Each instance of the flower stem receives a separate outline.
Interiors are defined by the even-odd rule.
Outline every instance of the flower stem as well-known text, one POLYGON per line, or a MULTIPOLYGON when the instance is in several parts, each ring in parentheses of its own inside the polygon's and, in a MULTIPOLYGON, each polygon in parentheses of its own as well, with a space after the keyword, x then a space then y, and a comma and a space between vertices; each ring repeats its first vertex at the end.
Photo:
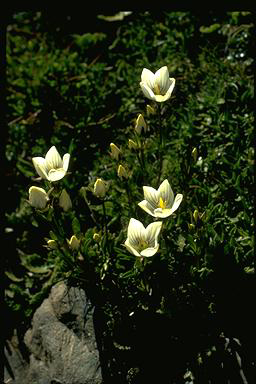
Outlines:
POLYGON ((162 169, 163 161, 162 157, 163 155, 163 138, 162 121, 161 105, 159 105, 157 109, 159 118, 159 141, 158 148, 159 166, 158 180, 157 184, 159 184, 162 173, 162 169))

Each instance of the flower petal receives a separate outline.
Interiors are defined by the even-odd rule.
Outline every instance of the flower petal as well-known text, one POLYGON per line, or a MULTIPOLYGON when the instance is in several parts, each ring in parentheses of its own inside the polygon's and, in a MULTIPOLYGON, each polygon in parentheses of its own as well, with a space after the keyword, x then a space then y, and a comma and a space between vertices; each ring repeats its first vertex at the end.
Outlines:
POLYGON ((70 154, 66 153, 63 157, 63 166, 62 166, 65 171, 67 171, 69 166, 70 156, 70 154))
POLYGON ((155 101, 158 102, 164 102, 168 100, 171 96, 171 94, 167 92, 165 95, 155 95, 155 101))
POLYGON ((63 162, 55 146, 52 146, 48 151, 45 157, 47 169, 48 169, 49 172, 51 169, 55 169, 62 168, 63 164, 63 162))
POLYGON ((172 213, 175 211, 176 211, 180 204, 183 198, 183 195, 181 194, 177 194, 175 198, 174 202, 171 209, 172 213))
POLYGON ((167 66, 165 66, 156 71, 155 76, 155 82, 159 87, 160 93, 161 95, 165 95, 170 85, 169 78, 169 72, 167 66))
POLYGON ((148 201, 153 208, 157 208, 158 207, 159 199, 159 195, 158 191, 153 188, 149 186, 143 186, 144 198, 144 199, 148 201))
POLYGON ((150 100, 154 100, 155 102, 155 95, 151 88, 144 82, 140 82, 140 86, 143 92, 145 97, 149 98, 150 100))
POLYGON ((48 180, 51 181, 57 181, 61 179, 65 176, 66 172, 63 168, 58 168, 60 169, 51 169, 48 174, 48 180))
POLYGON ((165 218, 171 215, 172 214, 172 210, 169 208, 164 209, 160 208, 158 208, 154 210, 154 217, 159 218, 165 218))
POLYGON ((48 179, 46 166, 46 162, 44 158, 42 157, 33 157, 32 160, 33 164, 38 175, 45 179, 48 179))
POLYGON ((173 204, 174 198, 174 194, 170 185, 167 179, 165 179, 161 184, 158 189, 159 194, 159 198, 162 197, 162 199, 166 202, 166 206, 167 208, 171 208, 173 204))
POLYGON ((161 221, 157 221, 148 225, 146 228, 146 240, 150 246, 151 247, 156 247, 156 246, 158 242, 158 236, 160 232, 162 226, 162 222, 161 221))
POLYGON ((153 216, 154 216, 154 207, 146 200, 144 200, 139 203, 138 204, 144 211, 153 216))
POLYGON ((137 247, 135 246, 139 244, 139 241, 145 239, 145 229, 142 223, 139 221, 133 218, 131 218, 128 226, 127 235, 129 242, 131 245, 137 247))
POLYGON ((124 244, 124 245, 128 251, 136 256, 141 256, 139 252, 133 247, 129 241, 129 239, 127 239, 124 244))
POLYGON ((153 247, 151 247, 147 248, 142 251, 141 250, 141 254, 140 252, 141 256, 147 257, 151 257, 152 256, 157 252, 159 248, 159 244, 157 244, 156 247, 151 248, 153 247))
POLYGON ((155 81, 155 77, 154 73, 147 69, 148 68, 143 68, 143 70, 141 76, 141 82, 143 83, 151 89, 155 88, 154 87, 155 81))

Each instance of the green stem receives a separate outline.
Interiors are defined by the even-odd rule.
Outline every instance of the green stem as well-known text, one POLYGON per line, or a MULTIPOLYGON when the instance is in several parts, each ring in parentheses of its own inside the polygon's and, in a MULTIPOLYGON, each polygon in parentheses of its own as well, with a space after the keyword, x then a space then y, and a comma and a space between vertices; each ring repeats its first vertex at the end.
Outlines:
POLYGON ((162 158, 163 154, 163 136, 162 123, 161 106, 160 104, 157 109, 158 110, 159 122, 159 143, 158 148, 159 166, 158 180, 157 184, 159 184, 162 173, 162 168, 163 162, 162 158))
POLYGON ((124 182, 127 195, 128 198, 129 208, 130 215, 133 216, 134 211, 133 208, 132 200, 129 187, 128 180, 125 180, 124 182))
POLYGON ((106 211, 105 204, 104 200, 102 201, 103 211, 104 220, 103 225, 104 231, 106 238, 106 249, 109 255, 109 250, 108 246, 109 247, 108 237, 107 220, 106 211))

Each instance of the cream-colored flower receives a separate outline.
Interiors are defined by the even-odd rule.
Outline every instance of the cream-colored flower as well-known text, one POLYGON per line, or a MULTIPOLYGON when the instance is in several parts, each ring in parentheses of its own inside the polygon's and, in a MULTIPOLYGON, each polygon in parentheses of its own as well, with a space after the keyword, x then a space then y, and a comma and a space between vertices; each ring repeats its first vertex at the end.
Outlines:
POLYGON ((138 204, 141 208, 151 215, 158 218, 165 218, 171 215, 175 211, 176 211, 180 204, 183 198, 183 194, 177 194, 174 199, 174 194, 170 185, 166 178, 161 184, 157 190, 149 186, 143 186, 144 196, 144 200, 138 204))
POLYGON ((35 187, 37 186, 33 186, 29 188, 29 202, 34 208, 43 209, 45 208, 49 199, 49 198, 46 192, 43 188, 35 187))
POLYGON ((94 193, 97 197, 102 198, 104 198, 106 194, 107 189, 106 182, 104 181, 100 178, 98 178, 95 183, 94 186, 94 193))
POLYGON ((146 97, 157 102, 164 102, 170 98, 174 88, 175 84, 175 78, 169 78, 169 72, 167 66, 163 66, 163 67, 156 71, 155 74, 148 69, 144 68, 141 75, 141 80, 140 85, 143 92, 146 97))
POLYGON ((75 235, 74 235, 69 239, 71 240, 67 240, 68 243, 71 249, 76 250, 78 250, 80 245, 80 239, 79 241, 75 235))
POLYGON ((129 176, 128 172, 125 167, 124 167, 120 164, 118 167, 117 173, 119 178, 120 176, 121 180, 122 178, 126 178, 126 180, 129 176))
POLYGON ((144 118, 142 114, 139 114, 136 120, 135 129, 136 132, 139 136, 141 133, 142 129, 143 129, 145 133, 147 130, 147 125, 144 118))
POLYGON ((66 174, 69 166, 70 154, 66 153, 62 159, 55 146, 52 146, 46 154, 45 158, 41 157, 32 157, 32 161, 37 172, 41 177, 48 180, 52 182, 57 181, 63 178, 66 174))
POLYGON ((150 257, 154 255, 159 249, 158 236, 160 232, 162 226, 162 222, 155 222, 150 224, 145 228, 141 222, 133 218, 131 218, 128 226, 127 237, 126 241, 125 241, 124 245, 128 251, 136 256, 143 257, 150 257))
POLYGON ((121 155, 121 150, 113 143, 110 143, 110 148, 111 150, 110 155, 113 159, 118 160, 119 158, 120 153, 121 155))
POLYGON ((63 189, 60 195, 59 200, 59 205, 65 212, 72 208, 72 203, 69 194, 65 191, 67 190, 63 189))

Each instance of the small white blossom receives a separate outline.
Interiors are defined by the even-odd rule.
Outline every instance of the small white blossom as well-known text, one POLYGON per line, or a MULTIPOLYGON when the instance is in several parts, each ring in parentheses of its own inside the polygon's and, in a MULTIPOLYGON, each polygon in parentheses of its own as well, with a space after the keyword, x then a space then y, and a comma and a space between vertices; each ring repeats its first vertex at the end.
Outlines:
POLYGON ((169 73, 166 65, 155 72, 155 74, 148 69, 144 68, 141 75, 141 80, 140 85, 143 92, 146 97, 157 102, 164 102, 170 98, 174 88, 175 84, 175 78, 169 78, 169 73))
POLYGON ((69 166, 70 154, 66 153, 62 159, 55 146, 52 146, 46 154, 45 158, 41 157, 32 157, 32 161, 37 172, 41 177, 48 180, 52 182, 57 181, 63 178, 66 174, 69 166))
POLYGON ((131 218, 128 226, 127 237, 126 241, 125 241, 124 245, 128 251, 136 256, 143 257, 151 257, 157 252, 159 248, 158 237, 162 226, 162 222, 155 222, 150 224, 145 228, 141 222, 133 218, 131 218))
POLYGON ((183 198, 183 194, 177 194, 174 199, 174 194, 170 185, 166 178, 161 184, 157 190, 149 186, 143 186, 144 196, 144 200, 137 204, 144 210, 152 216, 159 218, 165 218, 171 215, 175 211, 176 211, 180 204, 183 198))

